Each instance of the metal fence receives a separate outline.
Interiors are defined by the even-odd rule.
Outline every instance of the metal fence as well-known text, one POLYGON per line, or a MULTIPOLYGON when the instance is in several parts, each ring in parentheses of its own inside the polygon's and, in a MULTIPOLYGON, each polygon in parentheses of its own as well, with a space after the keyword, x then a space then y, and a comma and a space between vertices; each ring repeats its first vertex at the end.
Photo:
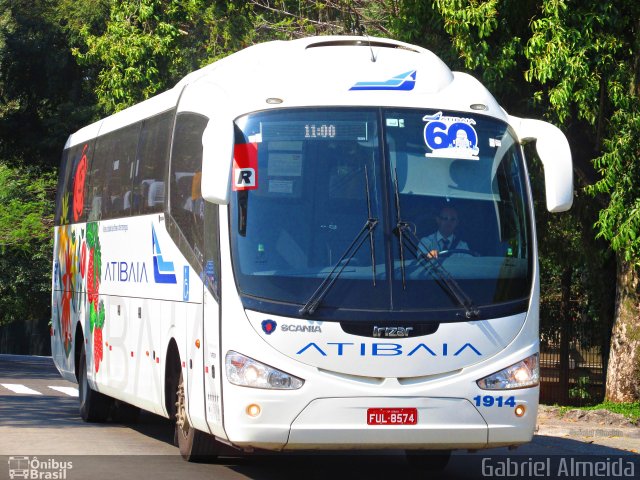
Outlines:
POLYGON ((541 378, 540 403, 574 406, 586 406, 603 402, 605 393, 606 367, 609 351, 610 332, 598 325, 586 324, 577 321, 562 325, 551 331, 543 331, 541 335, 540 368, 541 378))
POLYGON ((0 354, 40 355, 45 356, 51 355, 51 342, 48 324, 48 319, 40 319, 29 321, 15 321, 7 325, 0 326, 0 354))

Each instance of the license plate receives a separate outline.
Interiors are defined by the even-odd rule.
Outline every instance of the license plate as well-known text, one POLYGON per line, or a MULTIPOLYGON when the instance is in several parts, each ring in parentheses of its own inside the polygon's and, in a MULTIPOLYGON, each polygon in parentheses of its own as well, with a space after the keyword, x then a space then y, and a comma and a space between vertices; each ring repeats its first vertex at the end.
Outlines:
POLYGON ((418 418, 417 408, 369 408, 367 411, 367 425, 416 425, 418 418))

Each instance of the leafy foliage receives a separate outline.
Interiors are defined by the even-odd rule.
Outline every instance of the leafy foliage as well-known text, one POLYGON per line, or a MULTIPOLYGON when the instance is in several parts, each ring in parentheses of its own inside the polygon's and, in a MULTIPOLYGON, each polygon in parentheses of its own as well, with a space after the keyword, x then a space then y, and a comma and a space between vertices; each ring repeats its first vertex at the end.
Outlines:
POLYGON ((208 2, 198 0, 190 1, 173 0, 169 2, 157 0, 126 0, 111 3, 105 31, 98 34, 91 33, 89 26, 81 27, 79 33, 87 47, 85 52, 77 48, 73 51, 82 66, 99 65, 96 91, 99 105, 105 113, 115 112, 151 96, 167 88, 189 69, 195 67, 194 58, 202 47, 197 46, 203 38, 200 34, 204 29, 202 13, 206 14, 208 2))
POLYGON ((51 282, 51 233, 53 222, 53 200, 56 182, 53 175, 33 168, 15 167, 0 162, 0 325, 16 320, 47 318, 48 313, 51 282))
POLYGON ((640 206, 640 191, 637 180, 640 169, 640 148, 637 141, 640 130, 640 115, 638 66, 640 55, 640 42, 637 33, 639 27, 640 7, 637 3, 620 1, 600 2, 591 0, 578 2, 558 0, 542 2, 542 15, 532 22, 533 34, 527 45, 527 55, 531 62, 531 67, 526 76, 529 81, 536 80, 549 88, 537 92, 536 99, 547 99, 558 121, 565 122, 574 117, 589 125, 594 142, 594 165, 601 177, 587 190, 594 195, 599 195, 608 204, 600 211, 597 223, 598 235, 610 242, 611 247, 627 261, 640 266, 640 220, 638 213, 640 206))
POLYGON ((616 133, 604 141, 604 154, 593 161, 602 178, 589 190, 595 194, 607 194, 609 201, 608 206, 600 211, 597 223, 599 235, 609 241, 613 249, 620 252, 625 261, 640 267, 640 188, 637 181, 640 176, 640 145, 637 140, 640 136, 640 110, 637 97, 628 99, 629 109, 617 108, 610 120, 610 128, 616 133))
POLYGON ((0 162, 0 248, 4 249, 8 247, 20 250, 27 250, 33 247, 34 243, 44 243, 49 244, 53 222, 53 200, 56 184, 53 174, 41 173, 36 170, 9 166, 0 162))
POLYGON ((388 2, 374 2, 362 0, 338 1, 298 1, 288 0, 277 2, 258 0, 248 1, 176 0, 125 0, 110 2, 108 17, 102 29, 90 23, 78 30, 79 45, 72 50, 82 67, 96 71, 95 90, 101 111, 106 114, 118 111, 171 87, 182 77, 191 71, 254 43, 313 35, 357 33, 367 30, 389 33, 381 18, 389 13, 388 2))
POLYGON ((89 119, 91 114, 89 105, 93 102, 92 96, 84 87, 81 71, 74 60, 68 45, 66 36, 58 21, 57 1, 49 0, 0 0, 0 159, 8 160, 17 159, 31 165, 40 165, 48 169, 56 167, 60 157, 60 150, 69 132, 75 130, 89 119))
POLYGON ((48 318, 50 314, 51 280, 51 242, 34 242, 29 249, 18 249, 8 248, 0 249, 0 325, 7 324, 15 321, 48 318))

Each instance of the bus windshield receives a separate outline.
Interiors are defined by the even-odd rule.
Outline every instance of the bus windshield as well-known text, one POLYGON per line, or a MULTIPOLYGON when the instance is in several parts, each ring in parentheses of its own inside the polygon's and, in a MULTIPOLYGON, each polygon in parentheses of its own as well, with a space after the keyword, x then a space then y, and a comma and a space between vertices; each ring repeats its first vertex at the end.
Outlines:
POLYGON ((236 141, 230 210, 232 256, 235 279, 245 307, 273 314, 329 320, 387 319, 455 321, 509 315, 527 310, 532 278, 532 239, 524 167, 520 148, 506 124, 486 116, 426 109, 307 108, 258 112, 236 120, 236 141))

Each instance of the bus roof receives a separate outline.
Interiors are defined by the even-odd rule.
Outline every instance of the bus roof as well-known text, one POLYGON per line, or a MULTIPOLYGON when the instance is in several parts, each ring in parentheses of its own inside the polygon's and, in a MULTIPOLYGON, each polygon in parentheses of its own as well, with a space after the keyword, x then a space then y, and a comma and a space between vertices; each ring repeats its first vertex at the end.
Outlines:
POLYGON ((369 37, 339 36, 321 36, 288 41, 272 41, 249 47, 187 75, 170 90, 85 127, 69 137, 65 148, 120 128, 175 107, 183 91, 194 89, 210 99, 191 100, 190 108, 210 116, 219 108, 234 118, 243 114, 259 110, 300 106, 369 106, 418 107, 480 113, 508 121, 507 115, 484 86, 470 75, 452 71, 434 54, 424 48, 393 40, 369 37))

